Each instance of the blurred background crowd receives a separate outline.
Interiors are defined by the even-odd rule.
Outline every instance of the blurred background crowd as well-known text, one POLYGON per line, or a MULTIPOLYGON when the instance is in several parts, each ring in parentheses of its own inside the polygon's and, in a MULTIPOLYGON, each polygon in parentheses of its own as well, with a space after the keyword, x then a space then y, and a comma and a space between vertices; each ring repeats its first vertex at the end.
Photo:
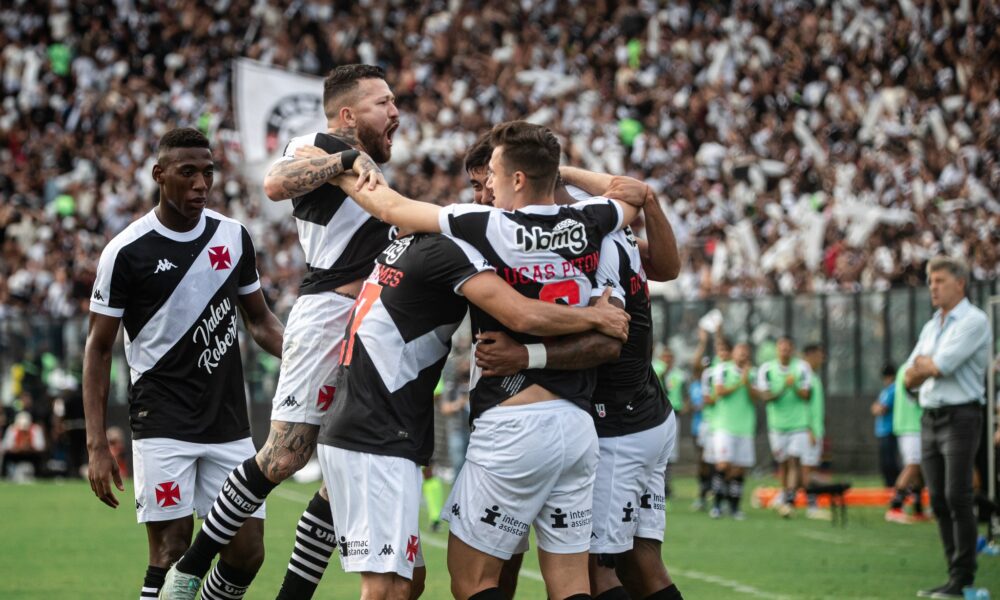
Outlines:
POLYGON ((157 139, 167 128, 192 123, 210 134, 219 166, 211 207, 248 222, 256 241, 265 290, 280 312, 293 301, 303 264, 291 220, 272 224, 260 217, 260 178, 244 178, 230 97, 231 59, 243 56, 304 73, 322 75, 337 64, 362 61, 384 66, 402 112, 389 179, 407 195, 442 204, 470 199, 461 157, 469 143, 492 123, 520 117, 547 124, 561 135, 568 161, 589 168, 643 177, 662 195, 684 251, 684 268, 678 282, 657 290, 673 297, 694 298, 880 289, 917 283, 927 258, 942 251, 969 259, 975 279, 995 279, 1000 261, 1000 160, 1000 60, 1000 5, 990 2, 906 0, 675 2, 523 2, 501 9, 488 2, 371 0, 361 2, 137 0, 19 1, 0 7, 0 315, 44 312, 58 317, 84 314, 100 248, 151 205, 156 194, 150 174, 157 139))

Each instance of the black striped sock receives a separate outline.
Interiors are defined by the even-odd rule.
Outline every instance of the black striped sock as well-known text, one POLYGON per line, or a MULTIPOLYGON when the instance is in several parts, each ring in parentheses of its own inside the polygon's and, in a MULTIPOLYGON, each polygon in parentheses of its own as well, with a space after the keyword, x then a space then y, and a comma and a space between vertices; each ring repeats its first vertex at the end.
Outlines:
POLYGON ((266 497, 277 485, 266 478, 257 464, 255 457, 251 457, 238 466, 228 477, 192 545, 177 564, 178 571, 203 578, 211 566, 212 561, 221 549, 231 541, 246 520, 263 504, 266 497))
POLYGON ((733 513, 738 512, 743 491, 743 476, 736 476, 729 481, 728 487, 728 491, 730 506, 733 513))
POLYGON ((720 509, 723 496, 726 495, 723 493, 724 483, 724 477, 722 473, 718 471, 715 471, 712 476, 711 485, 711 489, 714 499, 714 506, 720 509))
POLYGON ((205 581, 201 591, 201 600, 239 600, 244 596, 254 577, 255 573, 247 573, 235 568, 220 559, 205 581))
POLYGON ((165 568, 148 565, 140 595, 140 600, 145 600, 156 599, 164 581, 167 569, 165 568))
POLYGON ((276 600, 311 600, 335 547, 335 540, 330 503, 317 492, 302 515, 297 525, 295 542, 282 586, 276 600))

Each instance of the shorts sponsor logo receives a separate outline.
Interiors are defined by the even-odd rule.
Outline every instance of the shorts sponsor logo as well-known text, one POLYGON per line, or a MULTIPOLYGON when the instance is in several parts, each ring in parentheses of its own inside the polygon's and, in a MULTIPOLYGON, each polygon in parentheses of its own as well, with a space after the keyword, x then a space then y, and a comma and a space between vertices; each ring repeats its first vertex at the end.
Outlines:
POLYGON ((333 401, 335 390, 335 386, 322 386, 319 390, 317 397, 317 406, 320 411, 325 412, 328 410, 333 401))
POLYGON ((390 556, 394 555, 394 551, 391 544, 385 544, 377 555, 382 556, 390 556))
POLYGON ((557 508, 554 513, 549 515, 552 519, 552 528, 567 528, 569 527, 566 521, 567 515, 563 513, 561 509, 557 508))
POLYGON ((592 509, 587 509, 585 510, 579 510, 571 511, 567 514, 570 520, 569 527, 582 527, 591 525, 592 515, 592 509))
POLYGON ((635 510, 631 502, 627 502, 626 506, 622 508, 624 515, 621 522, 632 522, 633 520, 632 515, 635 510))
POLYGON ((647 509, 651 508, 650 500, 651 496, 651 493, 647 492, 640 497, 640 509, 647 509))
POLYGON ((298 402, 293 394, 289 394, 279 405, 279 408, 292 407, 298 406, 298 402))
POLYGON ((231 257, 228 248, 225 246, 217 246, 209 248, 208 255, 212 268, 216 270, 221 270, 230 269, 232 265, 231 257))
POLYGON ((179 487, 174 481, 166 481, 155 485, 155 493, 157 504, 164 508, 177 505, 181 499, 181 495, 179 487))
POLYGON ((406 549, 406 557, 409 562, 414 562, 419 548, 419 540, 417 536, 411 535, 409 537, 406 549))
POLYGON ((340 536, 339 546, 342 557, 363 556, 369 555, 368 540, 347 540, 345 536, 340 536))
POLYGON ((574 254, 581 254, 587 247, 588 242, 586 230, 583 223, 570 219, 565 219, 554 227, 550 232, 540 227, 534 226, 529 229, 524 227, 518 227, 515 231, 515 244, 526 252, 539 251, 553 251, 561 249, 568 249, 574 254))
POLYGON ((492 508, 485 508, 485 516, 480 519, 480 521, 496 528, 496 520, 501 514, 499 511, 499 505, 493 505, 492 508))

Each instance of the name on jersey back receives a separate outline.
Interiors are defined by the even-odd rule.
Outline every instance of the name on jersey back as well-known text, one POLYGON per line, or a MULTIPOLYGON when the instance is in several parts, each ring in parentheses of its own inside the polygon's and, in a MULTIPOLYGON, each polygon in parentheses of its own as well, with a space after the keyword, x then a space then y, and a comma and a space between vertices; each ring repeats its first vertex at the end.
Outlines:
POLYGON ((591 273, 597 271, 599 260, 599 252, 595 252, 576 258, 555 263, 536 264, 531 266, 507 267, 502 268, 502 275, 509 284, 527 284, 546 281, 557 278, 563 279, 586 273, 591 273))

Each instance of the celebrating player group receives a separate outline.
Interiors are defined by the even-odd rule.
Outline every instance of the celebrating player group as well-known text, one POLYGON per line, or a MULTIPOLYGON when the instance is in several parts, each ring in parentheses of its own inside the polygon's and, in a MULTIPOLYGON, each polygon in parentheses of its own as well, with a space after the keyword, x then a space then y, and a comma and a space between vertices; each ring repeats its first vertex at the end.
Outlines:
POLYGON ((400 114, 381 68, 346 64, 325 78, 323 100, 329 129, 291 140, 264 177, 264 192, 273 202, 290 200, 309 271, 284 327, 263 302, 250 235, 244 226, 205 207, 213 179, 209 141, 194 129, 175 129, 162 137, 153 176, 160 189, 156 208, 120 233, 103 251, 91 302, 84 377, 91 487, 100 500, 116 508, 115 487, 124 490, 105 435, 111 348, 124 323, 135 475, 135 511, 148 532, 149 563, 139 598, 235 600, 243 597, 262 563, 265 499, 316 454, 325 480, 298 521, 292 555, 277 599, 311 599, 335 550, 344 571, 361 574, 361 598, 418 598, 426 577, 418 527, 422 474, 433 453, 433 396, 457 329, 470 312, 475 360, 470 376, 471 434, 467 455, 440 518, 450 524, 447 559, 453 597, 482 600, 514 598, 519 567, 533 527, 548 597, 559 599, 681 599, 660 557, 665 524, 664 477, 678 430, 673 409, 651 365, 654 339, 647 281, 676 278, 680 263, 673 233, 652 189, 633 179, 560 166, 561 144, 547 128, 522 121, 503 122, 482 135, 465 157, 476 203, 442 207, 406 198, 393 190, 378 166, 389 161, 400 114), (237 330, 240 315, 257 345, 282 359, 267 441, 256 453, 250 439, 237 330), (647 240, 637 239, 628 225, 642 212, 647 240), (205 521, 192 542, 194 511, 205 521))

